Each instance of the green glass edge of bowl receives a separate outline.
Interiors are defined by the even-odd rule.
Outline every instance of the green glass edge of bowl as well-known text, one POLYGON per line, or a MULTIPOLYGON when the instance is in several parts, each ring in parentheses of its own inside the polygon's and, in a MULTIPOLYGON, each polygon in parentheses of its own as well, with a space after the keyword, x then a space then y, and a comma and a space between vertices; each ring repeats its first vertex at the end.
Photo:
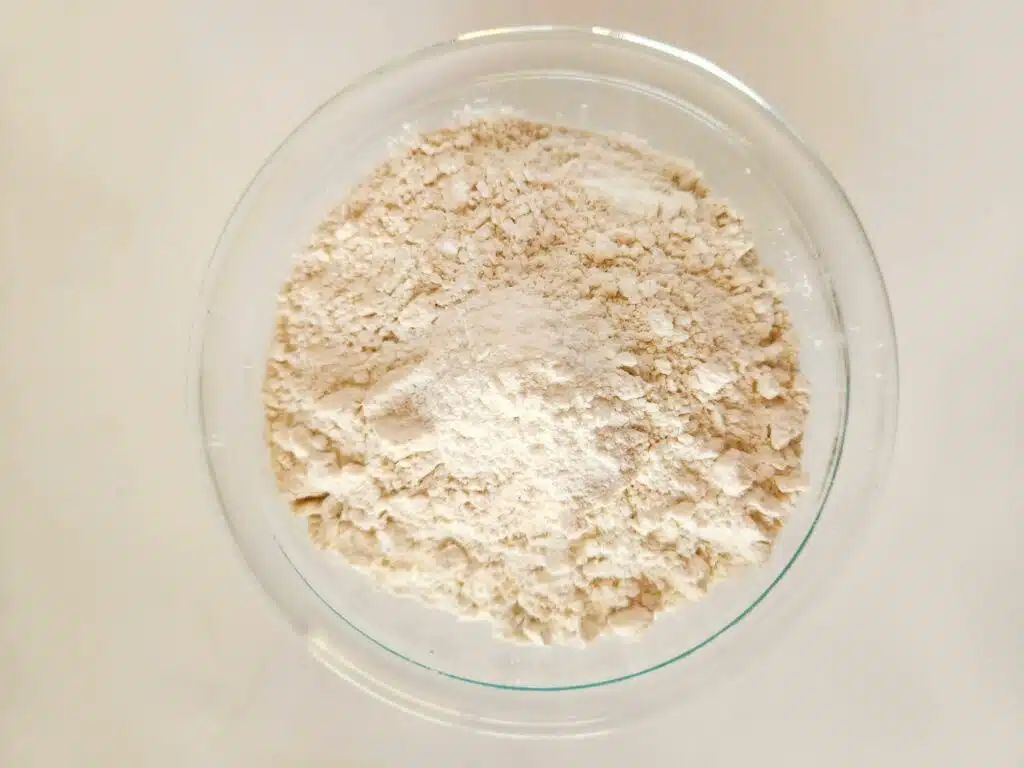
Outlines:
MULTIPOLYGON (((795 141, 805 157, 838 194, 855 223, 871 260, 884 301, 889 330, 894 328, 889 296, 864 227, 843 189, 828 169, 768 103, 739 79, 700 56, 643 36, 601 27, 534 25, 488 29, 463 34, 452 39, 436 43, 394 60, 362 76, 327 99, 285 137, 259 168, 234 205, 214 249, 209 267, 218 264, 222 245, 238 212, 256 183, 286 145, 336 99, 369 84, 392 71, 429 56, 437 50, 454 46, 470 47, 494 37, 509 39, 557 33, 575 36, 593 35, 634 45, 664 57, 685 62, 724 82, 751 100, 795 141)), ((818 510, 807 532, 794 554, 776 577, 750 605, 724 626, 693 647, 664 661, 633 673, 590 683, 544 687, 519 686, 476 680, 435 668, 411 658, 378 641, 335 610, 312 586, 278 543, 278 548, 295 573, 332 613, 360 635, 381 649, 423 670, 454 680, 491 689, 538 693, 580 690, 602 687, 640 677, 684 659, 710 644, 751 614, 777 586, 805 549, 820 520, 835 480, 843 453, 850 401, 849 354, 845 343, 842 348, 844 367, 847 377, 840 427, 837 433, 818 510)), ((216 270, 209 269, 200 291, 201 306, 192 330, 193 357, 197 363, 192 370, 201 371, 205 348, 201 323, 209 311, 205 300, 216 281, 216 270)), ((236 541, 240 538, 226 511, 209 450, 204 450, 205 462, 226 523, 236 541)), ((889 411, 883 415, 892 425, 892 435, 895 436, 896 404, 898 400, 898 357, 894 333, 890 333, 896 386, 889 411)), ((201 375, 191 391, 198 390, 198 411, 201 433, 206 434, 201 375)), ((240 547, 242 556, 270 596, 275 593, 252 565, 249 555, 240 547)), ((893 439, 886 448, 885 455, 891 454, 893 439)))

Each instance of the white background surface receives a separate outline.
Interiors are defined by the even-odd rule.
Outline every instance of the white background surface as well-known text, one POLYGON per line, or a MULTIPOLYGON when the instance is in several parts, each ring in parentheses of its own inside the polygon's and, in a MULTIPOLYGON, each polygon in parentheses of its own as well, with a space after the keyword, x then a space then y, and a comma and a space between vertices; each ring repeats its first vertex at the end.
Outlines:
POLYGON ((1024 765, 1024 574, 1021 477, 1024 290, 1024 57, 1020 44, 1024 5, 997 0, 569 1, 382 0, 150 0, 0 0, 0 488, 0 766, 463 766, 496 752, 510 765, 621 765, 954 766, 1024 765), (203 269, 233 201, 270 150, 312 109, 350 79, 397 54, 467 29, 524 22, 571 22, 628 28, 704 53, 760 90, 819 151, 849 191, 873 239, 892 295, 902 362, 901 428, 891 477, 867 539, 838 579, 734 687, 706 693, 700 705, 603 740, 578 743, 501 743, 415 721, 343 685, 312 661, 249 576, 214 506, 184 404, 189 326, 203 269))

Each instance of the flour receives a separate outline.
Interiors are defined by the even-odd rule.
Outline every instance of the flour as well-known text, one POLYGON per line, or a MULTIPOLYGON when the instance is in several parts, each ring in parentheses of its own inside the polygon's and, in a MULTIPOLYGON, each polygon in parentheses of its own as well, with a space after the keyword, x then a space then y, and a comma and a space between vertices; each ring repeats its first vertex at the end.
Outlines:
POLYGON ((419 137, 362 184, 320 226, 282 293, 264 391, 269 443, 278 483, 320 547, 337 552, 395 594, 412 596, 464 617, 489 619, 501 636, 520 642, 580 644, 608 631, 631 636, 649 625, 658 612, 704 595, 710 583, 764 560, 797 495, 804 489, 800 445, 808 405, 787 314, 740 218, 724 202, 713 199, 694 167, 621 140, 510 117, 476 120, 419 137))

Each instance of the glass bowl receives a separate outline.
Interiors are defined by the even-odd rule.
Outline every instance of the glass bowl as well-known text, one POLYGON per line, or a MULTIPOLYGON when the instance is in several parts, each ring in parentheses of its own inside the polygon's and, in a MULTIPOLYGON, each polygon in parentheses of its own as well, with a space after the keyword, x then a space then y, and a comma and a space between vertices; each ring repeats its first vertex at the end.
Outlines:
POLYGON ((867 497, 879 482, 894 440, 897 372, 893 327, 885 290, 867 238, 846 197, 828 171, 757 95, 733 77, 696 56, 648 39, 609 30, 542 27, 482 31, 431 47, 370 74, 330 99, 292 133, 264 164, 230 216, 209 269, 197 333, 197 407, 210 470, 225 517, 255 575, 323 662, 367 692, 423 717, 495 733, 537 737, 599 733, 679 702, 738 669, 781 632, 801 597, 841 562, 869 511, 867 497), (805 467, 812 484, 780 534, 768 564, 714 586, 704 600, 664 614, 636 641, 605 638, 586 649, 520 646, 493 639, 490 629, 379 591, 368 578, 310 545, 303 520, 295 519, 274 484, 265 442, 261 389, 278 291, 315 225, 352 185, 389 155, 397 138, 449 124, 465 111, 510 110, 523 116, 641 138, 656 149, 694 159, 714 193, 728 198, 751 225, 762 259, 789 290, 785 298, 798 335, 802 366, 811 386, 811 408, 805 436, 805 467))

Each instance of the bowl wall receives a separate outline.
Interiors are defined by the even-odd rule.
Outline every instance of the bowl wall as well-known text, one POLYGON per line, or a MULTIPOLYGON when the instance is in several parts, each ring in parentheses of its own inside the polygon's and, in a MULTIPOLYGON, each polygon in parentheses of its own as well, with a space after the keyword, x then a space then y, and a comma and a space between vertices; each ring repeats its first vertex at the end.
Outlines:
MULTIPOLYGON (((649 41, 599 30, 529 29, 474 35, 434 48, 369 76, 329 101, 292 134, 261 170, 232 215, 214 257, 204 299, 198 404, 211 472, 228 522, 253 570, 324 661, 371 692, 428 717, 494 731, 548 735, 601 730, 625 713, 659 705, 650 678, 665 692, 674 684, 679 694, 770 637, 743 618, 778 584, 823 519, 863 516, 863 493, 874 484, 891 448, 895 405, 895 353, 887 301, 867 240, 839 187, 812 155, 747 88, 700 59, 649 41), (384 593, 337 557, 317 551, 275 487, 265 443, 261 388, 277 293, 316 224, 349 188, 391 153, 404 137, 476 115, 503 112, 612 133, 626 133, 662 151, 694 159, 715 195, 728 198, 752 228, 760 255, 788 291, 785 297, 798 336, 802 366, 811 386, 811 408, 803 447, 811 486, 784 527, 768 564, 713 587, 704 601, 664 614, 636 642, 606 637, 587 649, 519 647, 492 638, 488 624, 469 622, 384 593), (645 698, 624 705, 619 696, 645 698)), ((807 570, 798 578, 815 581, 819 574, 807 570)))

